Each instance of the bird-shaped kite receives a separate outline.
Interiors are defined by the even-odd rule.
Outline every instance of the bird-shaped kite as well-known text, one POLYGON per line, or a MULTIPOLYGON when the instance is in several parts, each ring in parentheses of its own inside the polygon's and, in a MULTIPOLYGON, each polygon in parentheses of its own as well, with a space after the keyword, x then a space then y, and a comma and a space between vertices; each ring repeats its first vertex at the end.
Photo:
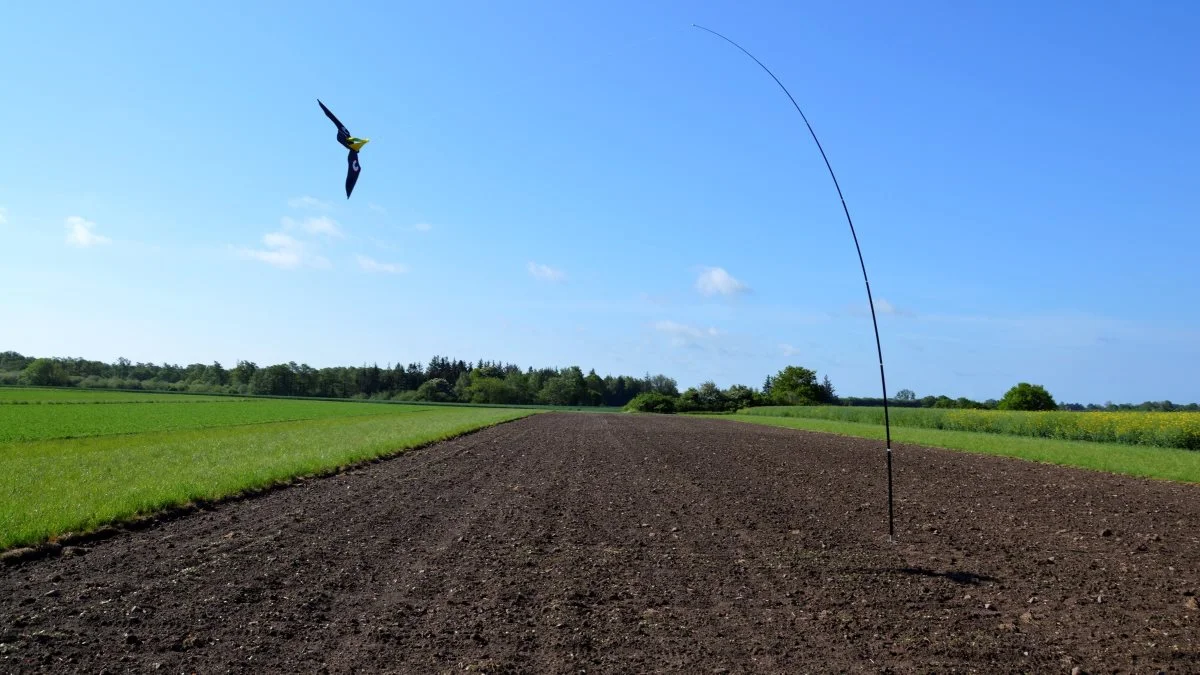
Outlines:
POLYGON ((361 169, 358 159, 359 150, 370 140, 352 136, 348 130, 326 106, 318 98, 318 103, 325 114, 338 128, 337 139, 340 144, 349 149, 347 158, 348 166, 345 185, 346 193, 348 200, 354 187, 361 169))

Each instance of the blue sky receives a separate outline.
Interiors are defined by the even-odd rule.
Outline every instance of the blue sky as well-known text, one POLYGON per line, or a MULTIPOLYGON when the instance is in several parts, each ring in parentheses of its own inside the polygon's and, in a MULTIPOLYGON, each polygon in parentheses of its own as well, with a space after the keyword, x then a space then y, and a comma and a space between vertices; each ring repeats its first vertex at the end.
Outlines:
POLYGON ((666 373, 688 387, 704 380, 755 385, 789 363, 814 368, 844 395, 879 395, 878 370, 861 271, 833 184, 800 118, 771 79, 734 47, 690 25, 703 24, 741 43, 774 71, 803 107, 831 158, 855 221, 875 295, 890 390, 996 399, 1019 380, 1040 383, 1065 401, 1200 400, 1198 293, 1200 104, 1200 6, 1190 2, 838 3, 447 2, 414 4, 281 2, 242 3, 23 3, 6 8, 0 35, 4 161, 0 161, 1 348, 37 355, 161 362, 305 362, 314 366, 423 361, 435 354, 540 366, 580 365, 603 374, 666 373), (343 196, 344 154, 316 103, 319 96, 356 135, 371 138, 352 200, 343 196))

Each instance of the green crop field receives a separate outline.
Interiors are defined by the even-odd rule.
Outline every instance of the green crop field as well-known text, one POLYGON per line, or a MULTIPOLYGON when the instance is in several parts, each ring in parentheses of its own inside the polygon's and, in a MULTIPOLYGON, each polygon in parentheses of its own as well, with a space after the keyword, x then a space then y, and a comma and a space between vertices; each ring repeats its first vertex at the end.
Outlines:
POLYGON ((95 389, 15 387, 0 387, 0 405, 55 404, 62 403, 67 404, 152 402, 163 401, 177 402, 192 401, 214 401, 227 400, 231 397, 190 394, 180 394, 156 392, 130 392, 95 389))
POLYGON ((372 404, 363 403, 230 398, 222 400, 178 401, 171 399, 159 401, 122 403, 110 401, 103 405, 0 405, 0 442, 78 437, 231 426, 244 424, 392 414, 431 411, 432 407, 372 404))
MULTIPOLYGON (((0 413, 0 549, 35 544, 68 532, 79 532, 199 500, 212 500, 267 486, 301 475, 314 474, 400 451, 534 413, 528 409, 387 405, 360 403, 223 398, 181 402, 179 396, 167 395, 161 400, 138 399, 142 394, 127 394, 131 403, 113 402, 114 392, 97 392, 106 405, 2 405, 0 413)), ((29 390, 32 401, 47 394, 42 390, 29 390)), ((19 400, 18 390, 6 390, 9 400, 19 400)))
MULTIPOLYGON (((1129 444, 1200 450, 1200 412, 1078 412, 1056 411, 1032 412, 962 409, 889 408, 889 417, 893 427, 904 427, 1003 434, 1053 439, 1129 444)), ((883 407, 817 406, 771 406, 741 410, 739 416, 787 417, 883 425, 883 407)))

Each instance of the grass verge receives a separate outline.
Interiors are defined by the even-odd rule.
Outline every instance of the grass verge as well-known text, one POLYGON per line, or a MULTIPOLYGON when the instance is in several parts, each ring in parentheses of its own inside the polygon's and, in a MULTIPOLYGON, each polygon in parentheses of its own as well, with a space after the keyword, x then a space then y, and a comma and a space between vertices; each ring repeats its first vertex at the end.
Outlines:
POLYGON ((0 518, 0 550, 37 544, 63 535, 80 533, 197 501, 211 501, 262 488, 300 476, 323 473, 369 459, 385 456, 534 413, 527 410, 466 408, 443 408, 412 414, 338 418, 115 436, 8 443, 0 445, 0 518))
MULTIPOLYGON (((1082 468, 1132 476, 1153 478, 1200 484, 1200 452, 1171 448, 1025 437, 1001 434, 898 427, 893 426, 891 432, 893 442, 1010 457, 1045 463, 1082 468)), ((735 414, 721 417, 742 422, 883 440, 886 429, 881 425, 804 418, 735 414)))

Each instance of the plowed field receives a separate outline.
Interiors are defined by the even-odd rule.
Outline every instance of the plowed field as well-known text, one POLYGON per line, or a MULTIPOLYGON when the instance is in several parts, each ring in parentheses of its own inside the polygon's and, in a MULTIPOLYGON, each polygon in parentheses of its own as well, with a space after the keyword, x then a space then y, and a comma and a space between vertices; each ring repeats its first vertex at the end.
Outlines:
POLYGON ((1199 672, 1200 663, 1200 488, 940 450, 898 446, 895 457, 897 541, 887 539, 884 460, 880 443, 727 421, 660 416, 540 414, 321 479, 317 479, 0 568, 0 671, 213 672, 788 672, 1199 672))

